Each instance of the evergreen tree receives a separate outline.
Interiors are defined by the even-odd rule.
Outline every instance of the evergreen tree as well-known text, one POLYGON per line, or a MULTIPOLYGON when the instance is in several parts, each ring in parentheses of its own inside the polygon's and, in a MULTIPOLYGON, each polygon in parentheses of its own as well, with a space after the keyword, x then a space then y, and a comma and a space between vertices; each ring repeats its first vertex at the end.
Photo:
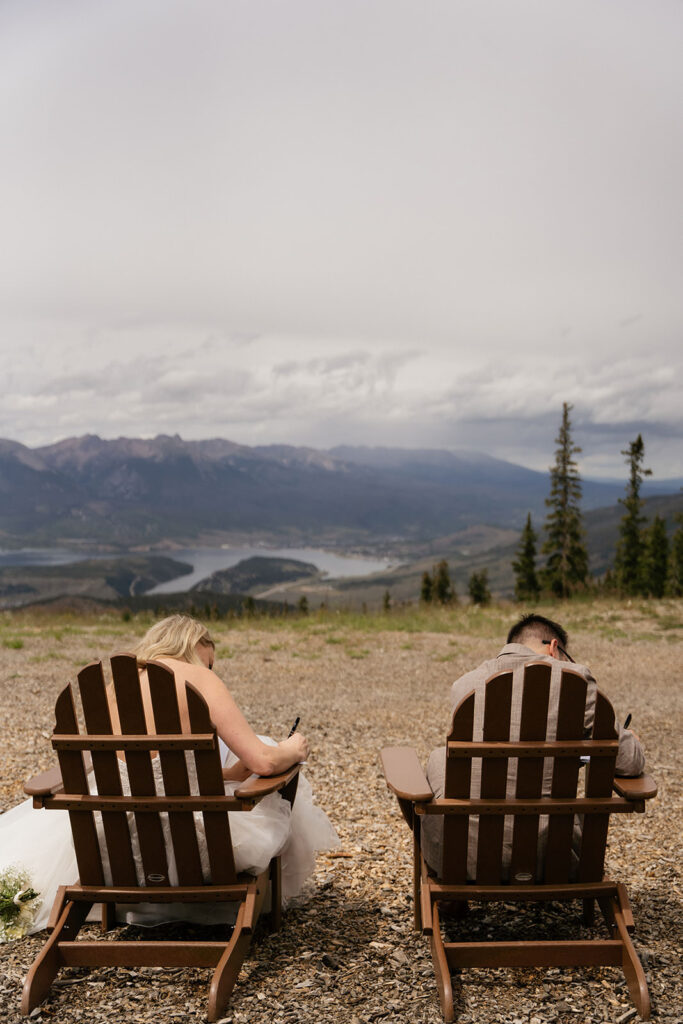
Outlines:
POLYGON ((468 589, 471 600, 475 604, 486 605, 490 603, 492 596, 488 584, 488 570, 485 568, 478 572, 473 572, 470 576, 468 582, 468 589))
POLYGON ((536 543, 537 537, 532 525, 531 514, 529 513, 521 538, 516 560, 511 564, 515 575, 515 598, 519 601, 525 601, 536 602, 541 594, 536 569, 536 543))
POLYGON ((668 569, 669 551, 669 543, 666 530, 666 524, 664 519, 657 514, 646 534, 645 552, 643 578, 643 592, 657 598, 662 597, 666 589, 668 569))
POLYGON ((441 560, 434 568, 432 579, 432 594, 435 601, 442 605, 450 604, 456 600, 456 596, 455 591, 451 583, 447 560, 441 560))
POLYGON ((683 514, 677 516, 678 528, 674 534, 671 543, 667 584, 667 593, 672 596, 677 597, 683 596, 683 514))
POLYGON ((383 608, 384 612, 388 612, 391 608, 391 599, 390 590, 386 589, 383 596, 383 608))
POLYGON ((300 597, 298 604, 298 610, 300 614, 305 615, 309 614, 309 605, 308 600, 305 594, 300 597))
POLYGON ((645 446, 640 433, 626 450, 621 451, 629 468, 629 479, 626 489, 626 497, 619 500, 626 510, 621 522, 615 561, 615 572, 620 590, 628 595, 636 595, 641 592, 643 584, 643 560, 644 548, 643 525, 646 519, 642 514, 643 502, 639 494, 644 476, 651 475, 651 470, 643 468, 645 446))
POLYGON ((569 413, 572 407, 567 403, 563 403, 563 413, 559 433, 556 439, 555 463, 551 468, 551 492, 546 504, 550 510, 545 521, 546 540, 542 549, 547 558, 542 575, 545 585, 558 597, 569 597, 573 591, 586 584, 588 571, 588 557, 585 541, 580 503, 582 489, 576 461, 573 456, 581 452, 581 448, 572 443, 569 413))
POLYGON ((433 597, 433 591, 432 578, 429 572, 425 571, 422 577, 420 599, 424 604, 431 604, 433 597))

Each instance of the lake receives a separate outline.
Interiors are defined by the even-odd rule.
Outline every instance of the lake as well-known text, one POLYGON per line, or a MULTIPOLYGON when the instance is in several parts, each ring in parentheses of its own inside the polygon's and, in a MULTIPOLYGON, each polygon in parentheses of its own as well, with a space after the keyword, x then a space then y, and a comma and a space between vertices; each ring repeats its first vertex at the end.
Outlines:
MULTIPOLYGON (((338 554, 320 549, 304 548, 225 547, 203 548, 186 548, 156 553, 193 565, 192 573, 180 576, 158 585, 147 593, 154 594, 186 592, 196 583, 219 570, 228 568, 247 558, 255 556, 286 558, 312 563, 323 573, 331 577, 357 577, 384 570, 391 564, 388 560, 338 554)), ((31 548, 12 551, 0 551, 0 566, 43 565, 63 565, 72 564, 90 558, 111 558, 116 556, 77 553, 64 548, 54 549, 31 548)))
POLYGON ((157 594, 187 591, 196 583, 217 571, 232 567, 242 560, 256 556, 293 559, 314 564, 320 571, 331 577, 352 577, 363 576, 386 569, 390 563, 386 560, 371 559, 366 557, 341 555, 319 549, 303 548, 226 547, 222 548, 195 548, 179 549, 168 553, 171 558, 193 564, 193 572, 158 585, 146 593, 157 594))

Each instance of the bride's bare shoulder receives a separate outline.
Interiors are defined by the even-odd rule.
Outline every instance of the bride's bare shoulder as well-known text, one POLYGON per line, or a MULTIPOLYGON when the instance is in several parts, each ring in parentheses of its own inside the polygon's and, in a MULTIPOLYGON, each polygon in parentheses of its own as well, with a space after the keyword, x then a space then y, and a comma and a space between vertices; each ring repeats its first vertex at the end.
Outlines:
POLYGON ((185 680, 205 684, 218 679, 213 670, 201 665, 191 663, 178 659, 166 656, 162 656, 155 660, 171 669, 177 677, 181 677, 185 680))

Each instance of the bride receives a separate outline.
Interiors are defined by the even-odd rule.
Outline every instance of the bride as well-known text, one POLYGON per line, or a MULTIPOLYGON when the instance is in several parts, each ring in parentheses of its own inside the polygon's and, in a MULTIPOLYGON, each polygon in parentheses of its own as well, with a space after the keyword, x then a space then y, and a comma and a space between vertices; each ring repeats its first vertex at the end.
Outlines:
MULTIPOLYGON (((278 743, 254 732, 218 675, 213 670, 215 645, 204 625, 186 615, 171 615, 150 628, 135 649, 148 728, 154 731, 151 699, 145 666, 150 661, 161 662, 174 672, 182 725, 190 730, 184 683, 189 681, 205 698, 219 737, 226 793, 231 794, 249 775, 275 775, 308 758, 309 743, 298 731, 278 743)), ((293 807, 276 792, 264 797, 250 812, 231 812, 229 816, 236 870, 257 874, 264 870, 273 856, 281 855, 283 901, 297 894, 314 868, 317 851, 337 847, 340 840, 325 813, 314 804, 310 783, 301 772, 293 807)), ((26 873, 42 901, 27 931, 32 933, 45 927, 58 886, 75 883, 78 875, 67 811, 34 810, 30 799, 0 817, 0 873, 14 866, 26 873)), ((190 906, 178 904, 156 906, 146 904, 124 914, 126 922, 134 924, 155 924, 175 918, 209 924, 230 920, 231 907, 219 904, 190 906)), ((114 730, 119 724, 113 693, 109 695, 114 730)), ((127 783, 124 763, 120 764, 124 789, 127 783)), ((158 757, 155 761, 155 776, 161 779, 158 757)))

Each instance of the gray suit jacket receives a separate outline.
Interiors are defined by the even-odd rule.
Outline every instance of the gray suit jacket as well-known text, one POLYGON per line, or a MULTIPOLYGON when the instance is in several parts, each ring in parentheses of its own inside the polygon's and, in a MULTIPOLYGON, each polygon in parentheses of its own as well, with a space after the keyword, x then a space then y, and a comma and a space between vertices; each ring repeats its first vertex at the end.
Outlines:
MULTIPOLYGON (((504 671, 513 671, 513 689, 511 713, 511 739, 518 738, 521 714, 521 685, 524 667, 529 661, 545 662, 551 665, 551 686, 548 719, 548 735, 551 739, 557 724, 557 706, 561 673, 567 667, 583 676, 588 684, 584 725, 586 735, 590 735, 593 724, 597 684, 589 669, 585 666, 538 655, 525 645, 512 643, 504 646, 497 658, 486 661, 461 677, 450 688, 451 713, 470 692, 475 691, 474 728, 474 739, 481 739, 483 732, 483 712, 485 683, 491 676, 504 671)), ((638 739, 616 721, 615 725, 618 733, 619 745, 615 773, 624 776, 635 776, 642 773, 645 763, 644 753, 638 739)), ((422 847, 427 862, 438 874, 441 870, 443 820, 440 816, 423 816, 422 847)), ((445 744, 430 753, 426 771, 427 777, 436 797, 442 797, 444 793, 446 754, 445 744)), ((476 845, 476 829, 471 822, 468 864, 468 877, 474 877, 474 857, 476 845)), ((473 764, 470 794, 475 798, 479 796, 481 779, 480 761, 473 764)), ((508 796, 514 796, 517 770, 511 770, 508 779, 508 796)), ((550 774, 544 776, 543 793, 550 792, 550 774)), ((506 849, 509 854, 511 835, 506 837, 506 849)))

